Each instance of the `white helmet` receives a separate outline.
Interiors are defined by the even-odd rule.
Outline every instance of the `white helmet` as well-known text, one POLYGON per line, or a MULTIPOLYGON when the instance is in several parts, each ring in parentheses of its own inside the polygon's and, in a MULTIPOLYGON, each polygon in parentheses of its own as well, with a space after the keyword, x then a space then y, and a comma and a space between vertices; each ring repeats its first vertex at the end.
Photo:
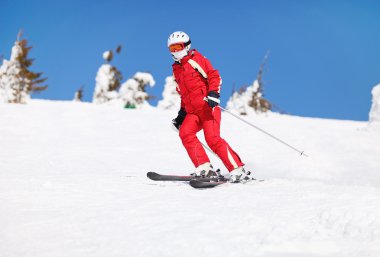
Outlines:
POLYGON ((176 61, 180 61, 183 57, 187 55, 191 47, 191 41, 189 36, 185 33, 181 31, 176 31, 169 36, 168 41, 168 47, 171 53, 174 60, 176 61))

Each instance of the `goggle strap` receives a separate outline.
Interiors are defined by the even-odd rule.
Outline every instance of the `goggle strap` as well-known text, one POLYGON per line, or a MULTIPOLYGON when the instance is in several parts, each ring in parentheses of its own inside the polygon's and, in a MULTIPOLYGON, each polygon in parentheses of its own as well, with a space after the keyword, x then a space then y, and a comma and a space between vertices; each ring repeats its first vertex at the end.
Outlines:
POLYGON ((190 40, 186 42, 184 44, 185 47, 191 44, 191 40, 190 40))

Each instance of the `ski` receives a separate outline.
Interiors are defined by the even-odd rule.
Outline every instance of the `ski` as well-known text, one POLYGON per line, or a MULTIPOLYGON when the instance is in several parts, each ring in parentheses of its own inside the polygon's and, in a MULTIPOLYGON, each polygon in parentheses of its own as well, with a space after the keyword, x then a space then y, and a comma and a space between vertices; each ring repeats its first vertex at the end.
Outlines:
POLYGON ((262 182, 265 180, 259 180, 255 179, 241 183, 232 183, 230 182, 226 179, 224 179, 216 181, 208 180, 210 181, 201 181, 197 179, 192 179, 191 181, 190 179, 190 184, 193 188, 200 189, 214 188, 214 187, 222 185, 227 183, 232 184, 243 184, 255 182, 262 182))
POLYGON ((217 186, 222 185, 229 182, 227 180, 217 181, 203 181, 196 179, 192 179, 194 180, 190 180, 190 186, 194 187, 192 188, 200 189, 213 188, 217 186))
POLYGON ((210 181, 210 179, 206 178, 190 176, 191 175, 165 175, 154 172, 148 172, 147 175, 148 178, 155 181, 191 181, 192 179, 196 179, 200 181, 210 181))
MULTIPOLYGON (((203 177, 196 177, 188 175, 171 175, 161 174, 154 172, 148 172, 147 175, 148 178, 155 181, 176 181, 189 182, 190 186, 197 189, 201 189, 214 188, 214 187, 228 183, 230 183, 227 179, 222 176, 221 175, 218 179, 214 179, 203 177)), ((265 181, 263 180, 258 180, 254 179, 251 181, 260 182, 265 181)))

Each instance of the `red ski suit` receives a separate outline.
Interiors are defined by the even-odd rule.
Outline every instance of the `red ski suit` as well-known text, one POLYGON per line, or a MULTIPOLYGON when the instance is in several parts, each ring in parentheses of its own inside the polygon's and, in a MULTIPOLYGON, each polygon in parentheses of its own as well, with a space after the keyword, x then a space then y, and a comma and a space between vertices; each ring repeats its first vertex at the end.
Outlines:
POLYGON ((220 93, 220 88, 222 81, 218 71, 213 68, 209 60, 195 50, 191 50, 188 55, 183 58, 180 62, 176 62, 172 65, 174 80, 178 83, 177 90, 181 97, 181 108, 185 109, 187 114, 180 128, 179 135, 186 150, 195 167, 210 161, 202 145, 196 135, 203 128, 205 138, 208 145, 219 157, 229 171, 244 165, 238 155, 228 144, 225 140, 220 137, 221 111, 219 107, 211 108, 204 99, 210 91, 214 91, 220 93))

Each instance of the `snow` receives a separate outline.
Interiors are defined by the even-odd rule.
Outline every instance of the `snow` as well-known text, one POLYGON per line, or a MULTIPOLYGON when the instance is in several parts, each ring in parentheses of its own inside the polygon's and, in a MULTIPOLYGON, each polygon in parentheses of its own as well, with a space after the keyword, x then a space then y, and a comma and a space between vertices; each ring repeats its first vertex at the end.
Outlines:
POLYGON ((112 51, 106 51, 104 52, 103 52, 102 56, 105 61, 108 61, 112 59, 112 51))
POLYGON ((22 47, 20 45, 19 41, 16 41, 13 47, 12 46, 10 61, 17 61, 17 59, 22 53, 22 47))
POLYGON ((153 77, 150 73, 144 72, 138 72, 132 77, 138 81, 140 81, 145 85, 150 85, 148 86, 153 87, 155 85, 155 81, 153 77))
MULTIPOLYGON (((243 256, 380 256, 380 130, 368 130, 366 122, 330 120, 298 117, 270 113, 266 116, 250 115, 244 118, 306 152, 310 157, 303 157, 227 114, 223 113, 222 134, 246 163, 247 168, 254 171, 257 177, 266 181, 242 185, 225 185, 209 190, 195 190, 185 183, 149 181, 146 177, 147 170, 165 173, 188 174, 193 168, 179 139, 170 127, 177 110, 165 111, 155 108, 132 110, 87 103, 32 100, 26 105, 0 105, 0 254, 6 257, 40 257, 63 256, 67 257, 172 256, 205 256, 210 257, 243 256)), ((210 154, 213 165, 222 168, 220 161, 210 154)))

